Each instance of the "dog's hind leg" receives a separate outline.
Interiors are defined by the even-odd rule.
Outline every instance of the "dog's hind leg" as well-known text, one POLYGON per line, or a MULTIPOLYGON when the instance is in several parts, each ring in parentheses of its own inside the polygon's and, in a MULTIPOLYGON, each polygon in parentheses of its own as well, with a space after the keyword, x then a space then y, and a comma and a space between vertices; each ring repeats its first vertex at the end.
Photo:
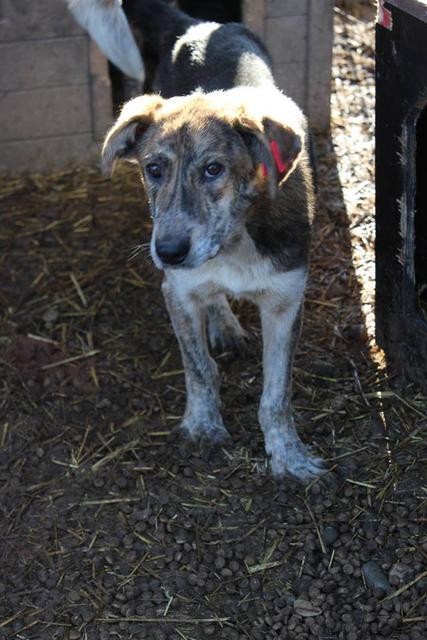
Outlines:
POLYGON ((295 350, 300 330, 302 295, 293 300, 280 304, 268 298, 260 304, 263 336, 263 354, 264 386, 259 411, 259 420, 264 433, 266 453, 271 456, 270 463, 273 475, 278 476, 291 475, 303 481, 307 481, 324 473, 323 460, 311 456, 296 432, 293 420, 291 405, 291 369, 295 350))
POLYGON ((171 283, 165 279, 162 289, 173 327, 179 343, 185 371, 187 397, 185 413, 181 425, 184 431, 193 439, 206 439, 217 442, 227 439, 229 435, 223 423, 219 409, 220 405, 219 394, 219 377, 217 365, 209 353, 206 337, 205 316, 205 310, 202 302, 194 296, 176 291, 171 283))
POLYGON ((229 351, 241 354, 245 353, 246 349, 246 341, 247 335, 241 326, 238 320, 232 311, 228 301, 224 294, 218 294, 209 298, 206 307, 208 331, 209 342, 212 350, 217 353, 229 351))

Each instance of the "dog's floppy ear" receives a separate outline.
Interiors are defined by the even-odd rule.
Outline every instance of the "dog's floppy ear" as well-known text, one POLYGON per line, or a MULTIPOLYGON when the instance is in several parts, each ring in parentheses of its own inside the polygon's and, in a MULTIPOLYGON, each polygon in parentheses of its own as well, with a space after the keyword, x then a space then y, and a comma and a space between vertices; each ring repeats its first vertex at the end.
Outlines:
POLYGON ((267 178, 270 184, 270 192, 274 194, 278 183, 288 178, 297 165, 302 151, 302 131, 297 131, 290 126, 276 121, 269 117, 264 117, 261 121, 240 117, 236 123, 238 131, 242 136, 256 166, 257 175, 262 178, 267 178))
POLYGON ((277 174, 278 181, 288 178, 297 165, 302 151, 302 143, 301 136, 289 126, 282 125, 273 121, 269 118, 263 118, 264 133, 272 156, 277 174))
POLYGON ((108 133, 105 139, 102 150, 102 169, 104 173, 111 174, 114 169, 115 163, 117 159, 123 159, 131 162, 136 161, 137 157, 138 144, 142 136, 154 121, 156 114, 165 101, 158 95, 147 95, 138 97, 125 104, 116 122, 108 133))

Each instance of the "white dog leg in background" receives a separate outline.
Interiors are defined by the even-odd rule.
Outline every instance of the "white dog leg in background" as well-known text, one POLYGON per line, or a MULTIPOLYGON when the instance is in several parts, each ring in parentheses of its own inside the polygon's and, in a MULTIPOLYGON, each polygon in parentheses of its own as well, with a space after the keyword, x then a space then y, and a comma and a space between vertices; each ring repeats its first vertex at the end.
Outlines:
POLYGON ((108 59, 114 64, 126 75, 143 83, 145 78, 145 72, 142 57, 134 38, 128 21, 121 6, 120 0, 65 0, 69 9, 78 23, 86 30, 108 59))

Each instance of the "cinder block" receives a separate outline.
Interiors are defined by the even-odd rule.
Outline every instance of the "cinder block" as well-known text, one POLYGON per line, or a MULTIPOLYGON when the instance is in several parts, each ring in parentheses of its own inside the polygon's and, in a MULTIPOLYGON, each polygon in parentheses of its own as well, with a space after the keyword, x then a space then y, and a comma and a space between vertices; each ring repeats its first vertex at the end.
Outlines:
POLYGON ((304 107, 306 100, 305 89, 306 91, 305 72, 306 66, 303 61, 294 63, 276 64, 274 67, 274 74, 276 82, 280 89, 296 101, 299 106, 304 107))
POLYGON ((0 128, 0 171, 41 171, 61 168, 73 161, 82 162, 99 161, 99 144, 112 120, 111 88, 106 58, 99 53, 93 54, 94 46, 72 17, 63 0, 0 0, 0 109, 3 124, 0 128))
POLYGON ((265 15, 265 6, 266 0, 257 0, 256 2, 253 0, 241 0, 242 12, 242 19, 245 25, 258 35, 262 39, 264 39, 265 15))
POLYGON ((91 95, 93 136, 95 141, 102 141, 108 129, 113 124, 113 117, 112 94, 107 61, 94 42, 90 42, 90 87, 91 95))
POLYGON ((0 42, 9 42, 25 40, 30 40, 71 35, 81 35, 83 32, 68 11, 63 0, 0 0, 0 42))
POLYGON ((77 86, 62 87, 6 93, 0 96, 0 111, 2 115, 2 122, 1 137, 2 141, 9 141, 56 136, 63 134, 84 133, 91 131, 90 97, 89 84, 77 86))
POLYGON ((27 171, 41 171, 56 170, 65 166, 72 162, 80 163, 95 163, 99 162, 100 145, 93 143, 92 133, 47 138, 42 138, 35 140, 24 140, 0 143, 0 173, 17 173, 27 171))
POLYGON ((271 54, 276 78, 280 87, 297 101, 307 115, 311 124, 321 129, 328 129, 330 119, 331 70, 333 35, 333 12, 334 0, 242 0, 243 20, 251 28, 264 40, 271 54))
POLYGON ((307 13, 308 9, 308 0, 264 0, 266 4, 265 3, 266 17, 277 17, 287 15, 287 16, 298 15, 303 15, 307 13))
POLYGON ((266 18, 265 23, 265 42, 274 62, 279 64, 293 62, 301 62, 306 59, 307 39, 307 21, 305 16, 283 16, 285 17, 266 18))
POLYGON ((17 91, 47 87, 81 84, 87 83, 87 40, 84 36, 51 39, 32 42, 25 41, 0 44, 0 91, 17 91))
POLYGON ((323 0, 310 3, 311 9, 308 15, 308 38, 310 55, 307 61, 307 97, 306 110, 312 123, 321 129, 328 129, 330 121, 330 106, 331 84, 333 25, 333 12, 334 0, 323 0))

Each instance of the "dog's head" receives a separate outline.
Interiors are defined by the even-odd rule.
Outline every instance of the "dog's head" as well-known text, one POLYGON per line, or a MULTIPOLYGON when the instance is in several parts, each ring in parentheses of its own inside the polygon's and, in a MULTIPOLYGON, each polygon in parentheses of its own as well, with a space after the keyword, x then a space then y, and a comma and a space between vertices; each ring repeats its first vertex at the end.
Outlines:
POLYGON ((297 164, 303 143, 304 128, 302 114, 294 103, 276 90, 269 96, 259 89, 241 88, 208 94, 197 93, 167 100, 155 95, 136 98, 125 105, 116 123, 108 134, 103 147, 103 168, 111 173, 117 159, 121 158, 140 163, 153 219, 153 232, 151 246, 153 260, 158 268, 175 267, 195 268, 212 258, 239 238, 244 227, 246 212, 258 196, 274 200, 278 184, 287 179, 297 164))

